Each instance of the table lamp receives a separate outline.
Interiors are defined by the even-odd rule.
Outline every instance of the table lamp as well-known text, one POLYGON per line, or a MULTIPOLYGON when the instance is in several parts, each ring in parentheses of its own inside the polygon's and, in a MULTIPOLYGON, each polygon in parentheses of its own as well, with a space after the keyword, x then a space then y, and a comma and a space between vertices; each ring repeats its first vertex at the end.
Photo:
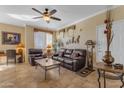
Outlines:
POLYGON ((51 54, 52 46, 53 45, 49 44, 47 46, 47 55, 50 56, 51 54))
POLYGON ((22 55, 23 55, 24 44, 22 43, 21 43, 17 45, 18 53, 22 55))

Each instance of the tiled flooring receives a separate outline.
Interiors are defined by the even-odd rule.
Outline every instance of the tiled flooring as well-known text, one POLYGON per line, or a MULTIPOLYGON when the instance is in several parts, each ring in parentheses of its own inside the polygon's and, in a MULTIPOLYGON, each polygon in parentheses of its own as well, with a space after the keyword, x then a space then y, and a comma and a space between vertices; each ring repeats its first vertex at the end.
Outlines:
MULTIPOLYGON (((82 77, 78 75, 74 72, 73 72, 61 67, 61 73, 60 77, 57 69, 56 69, 48 71, 47 76, 47 80, 44 80, 44 70, 39 67, 37 68, 39 69, 34 69, 36 68, 31 66, 28 64, 24 63, 22 64, 18 64, 14 67, 6 69, 7 70, 0 71, 0 87, 5 87, 14 88, 12 87, 21 88, 42 88, 46 87, 51 88, 83 88, 98 88, 97 76, 96 71, 95 71, 86 77, 82 77)), ((121 82, 117 80, 107 80, 107 87, 115 87, 119 88, 119 87, 121 84, 121 82)), ((101 80, 102 82, 104 81, 102 80, 101 80)))

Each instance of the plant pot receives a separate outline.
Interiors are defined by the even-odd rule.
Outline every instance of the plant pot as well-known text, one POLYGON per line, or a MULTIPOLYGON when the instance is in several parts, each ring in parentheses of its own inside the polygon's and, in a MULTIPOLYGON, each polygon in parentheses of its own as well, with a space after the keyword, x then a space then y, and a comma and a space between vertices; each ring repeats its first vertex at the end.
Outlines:
POLYGON ((105 51, 105 55, 104 55, 102 60, 103 60, 104 63, 106 63, 106 65, 112 65, 112 64, 114 61, 114 59, 111 55, 111 51, 105 51))

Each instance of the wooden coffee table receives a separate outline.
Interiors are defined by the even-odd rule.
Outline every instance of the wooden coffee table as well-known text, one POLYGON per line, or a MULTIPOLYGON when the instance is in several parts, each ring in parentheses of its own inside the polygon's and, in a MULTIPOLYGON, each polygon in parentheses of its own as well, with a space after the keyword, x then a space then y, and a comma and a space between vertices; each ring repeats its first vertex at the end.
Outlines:
POLYGON ((38 65, 39 66, 45 70, 45 81, 46 79, 47 71, 55 68, 58 68, 59 74, 60 76, 60 62, 53 60, 50 58, 43 58, 45 59, 41 59, 35 60, 36 64, 36 68, 35 66, 36 70, 38 65))

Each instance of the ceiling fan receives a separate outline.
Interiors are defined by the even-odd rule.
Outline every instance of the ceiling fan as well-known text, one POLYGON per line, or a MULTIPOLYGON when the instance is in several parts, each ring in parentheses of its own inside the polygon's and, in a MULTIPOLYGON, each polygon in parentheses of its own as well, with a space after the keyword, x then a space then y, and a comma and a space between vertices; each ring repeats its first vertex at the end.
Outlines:
POLYGON ((40 11, 35 8, 32 8, 32 10, 34 10, 36 12, 41 14, 41 16, 35 17, 33 19, 43 18, 48 24, 50 21, 50 19, 57 20, 57 21, 61 21, 61 19, 53 16, 53 15, 58 11, 54 9, 50 11, 49 10, 48 8, 45 8, 45 11, 43 12, 40 11))

